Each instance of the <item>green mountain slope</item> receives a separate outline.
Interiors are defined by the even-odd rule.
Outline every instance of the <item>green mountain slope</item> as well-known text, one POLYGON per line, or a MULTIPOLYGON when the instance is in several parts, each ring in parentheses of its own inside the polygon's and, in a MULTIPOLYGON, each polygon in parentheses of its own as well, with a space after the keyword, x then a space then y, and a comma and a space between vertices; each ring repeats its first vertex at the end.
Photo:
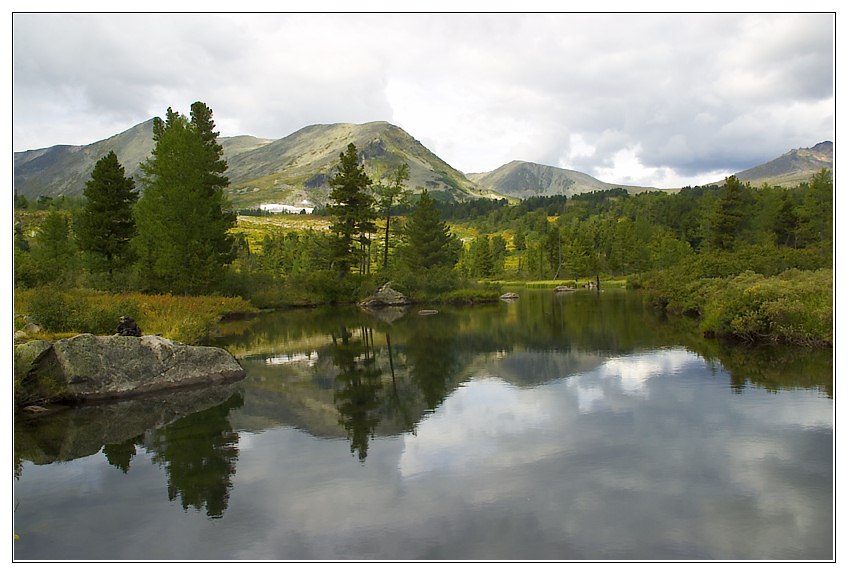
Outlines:
MULTIPOLYGON (((325 204, 329 191, 328 183, 342 152, 349 142, 355 142, 372 180, 380 181, 402 162, 410 166, 410 179, 406 184, 411 190, 427 189, 439 198, 458 201, 479 196, 492 196, 442 160, 402 129, 386 122, 373 122, 365 124, 338 124, 309 126, 279 140, 262 139, 251 136, 219 137, 229 169, 226 174, 230 180, 230 195, 235 207, 253 207, 263 203, 293 203, 304 199, 318 205, 325 204)), ((39 196, 80 195, 97 161, 113 149, 129 175, 137 178, 140 174, 138 165, 148 157, 153 147, 151 119, 111 138, 84 146, 54 146, 50 148, 14 153, 15 192, 32 200, 39 196)))
POLYGON ((373 122, 364 124, 337 124, 308 126, 286 137, 259 148, 236 155, 228 159, 229 169, 227 173, 232 183, 231 195, 236 205, 255 205, 261 202, 286 202, 291 204, 303 199, 318 204, 324 203, 329 192, 328 182, 339 160, 339 156, 350 141, 356 145, 366 169, 373 181, 387 180, 392 171, 403 162, 409 165, 411 175, 407 185, 412 190, 426 189, 439 199, 459 201, 478 196, 492 196, 442 160, 401 128, 385 122, 373 122))

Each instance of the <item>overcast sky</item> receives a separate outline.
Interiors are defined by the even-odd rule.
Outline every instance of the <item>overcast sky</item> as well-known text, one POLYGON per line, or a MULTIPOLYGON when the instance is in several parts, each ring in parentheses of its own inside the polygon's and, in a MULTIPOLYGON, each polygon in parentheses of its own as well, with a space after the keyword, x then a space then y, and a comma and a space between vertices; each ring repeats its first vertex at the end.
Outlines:
POLYGON ((188 115, 190 104, 199 99, 211 107, 221 136, 250 135, 279 139, 309 124, 385 120, 401 127, 454 167, 466 173, 488 171, 517 159, 582 171, 609 183, 672 187, 709 182, 772 159, 790 150, 834 139, 834 14, 819 14, 333 14, 14 14, 13 19, 13 147, 16 152, 62 144, 87 144, 110 137, 171 108, 188 115))

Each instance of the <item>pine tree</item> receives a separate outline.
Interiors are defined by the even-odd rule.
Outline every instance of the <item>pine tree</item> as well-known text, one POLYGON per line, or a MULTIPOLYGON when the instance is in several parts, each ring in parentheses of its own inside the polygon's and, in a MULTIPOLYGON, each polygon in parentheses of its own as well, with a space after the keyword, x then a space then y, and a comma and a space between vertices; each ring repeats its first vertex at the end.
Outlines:
POLYGON ((82 250, 95 256, 95 266, 106 271, 111 279, 114 270, 122 268, 129 264, 131 253, 130 242, 136 231, 133 208, 138 198, 133 179, 125 176, 124 167, 120 164, 113 150, 96 163, 91 175, 91 179, 86 183, 84 193, 87 201, 76 222, 75 229, 78 244, 82 250))
POLYGON ((438 267, 452 267, 457 263, 459 256, 459 242, 449 229, 448 225, 440 219, 435 203, 426 190, 421 195, 414 210, 405 224, 404 231, 405 244, 401 249, 401 262, 412 271, 431 270, 438 267))
POLYGON ((802 245, 811 245, 818 244, 825 250, 831 250, 833 235, 833 182, 831 170, 823 169, 814 175, 805 189, 802 200, 802 204, 796 210, 798 217, 798 236, 802 245))
POLYGON ((367 187, 372 183, 359 161, 356 147, 353 143, 349 143, 345 152, 341 153, 336 175, 330 180, 331 192, 329 198, 328 212, 333 219, 330 229, 334 236, 331 248, 331 266, 342 276, 346 275, 352 267, 358 264, 361 273, 365 272, 367 267, 366 248, 370 241, 369 235, 377 230, 374 220, 376 216, 373 204, 373 199, 367 192, 367 187), (361 244, 358 252, 354 246, 355 242, 361 244))
POLYGON ((143 289, 156 292, 209 293, 220 287, 227 265, 234 259, 233 238, 229 232, 235 222, 235 214, 228 209, 223 190, 229 182, 223 174, 226 167, 211 117, 212 112, 204 103, 195 102, 190 120, 168 108, 165 121, 155 119, 153 129, 155 146, 151 158, 142 164, 144 195, 137 203, 136 216, 138 231, 135 244, 139 259, 138 266, 143 289))
POLYGON ((711 227, 710 243, 712 247, 721 250, 730 250, 733 246, 742 229, 745 217, 745 205, 746 201, 744 184, 733 175, 725 179, 717 204, 710 221, 711 227))

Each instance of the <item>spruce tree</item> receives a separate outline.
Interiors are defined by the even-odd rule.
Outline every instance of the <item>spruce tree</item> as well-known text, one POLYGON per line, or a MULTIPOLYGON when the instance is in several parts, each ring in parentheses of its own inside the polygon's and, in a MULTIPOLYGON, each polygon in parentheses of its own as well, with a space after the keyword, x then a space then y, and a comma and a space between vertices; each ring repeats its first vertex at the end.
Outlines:
POLYGON ((213 131, 212 112, 204 103, 196 102, 192 107, 191 120, 169 108, 164 122, 158 118, 154 120, 153 133, 155 146, 151 157, 142 164, 144 195, 137 203, 136 218, 138 233, 135 244, 139 259, 138 266, 142 288, 149 291, 194 294, 213 292, 220 288, 227 266, 233 259, 233 239, 229 232, 235 222, 235 214, 230 211, 223 193, 228 181, 223 174, 226 168, 221 147, 216 140, 218 133, 213 131))
POLYGON ((359 265, 360 272, 366 272, 366 246, 370 242, 369 235, 377 231, 374 221, 376 216, 373 204, 373 199, 367 192, 367 187, 372 183, 359 161, 356 147, 353 143, 349 143, 345 152, 341 153, 336 175, 330 180, 331 192, 329 198, 328 212, 333 219, 330 229, 334 236, 331 249, 331 266, 342 276, 346 275, 353 266, 359 265), (359 251, 353 244, 360 243, 359 251))
POLYGON ((732 249, 738 236, 742 229, 745 217, 746 186, 733 175, 726 178, 715 208, 710 220, 710 246, 720 250, 728 250, 732 249))
POLYGON ((91 179, 85 184, 84 195, 87 201, 75 224, 76 237, 80 248, 94 256, 93 264, 96 269, 105 270, 111 279, 114 270, 126 267, 129 263, 131 254, 130 242, 136 232, 133 208, 138 198, 133 179, 125 176, 124 167, 120 164, 113 150, 96 163, 91 175, 91 179))
POLYGON ((414 210, 405 224, 404 231, 405 244, 401 249, 401 262, 412 271, 431 270, 438 267, 452 268, 457 262, 459 257, 459 242, 451 232, 447 224, 440 219, 437 207, 427 191, 423 191, 414 210))

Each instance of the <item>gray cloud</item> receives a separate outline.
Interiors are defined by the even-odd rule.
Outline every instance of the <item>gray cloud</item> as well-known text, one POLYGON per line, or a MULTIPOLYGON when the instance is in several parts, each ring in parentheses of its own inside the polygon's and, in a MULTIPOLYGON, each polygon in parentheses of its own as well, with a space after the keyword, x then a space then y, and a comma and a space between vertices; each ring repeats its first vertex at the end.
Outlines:
POLYGON ((834 138, 833 14, 191 14, 16 14, 13 19, 14 79, 14 149, 19 150, 69 143, 83 144, 106 138, 171 107, 184 113, 195 99, 212 106, 221 135, 250 134, 278 139, 312 123, 390 121, 401 126, 455 167, 466 172, 491 170, 516 158, 584 171, 611 182, 679 185, 753 166, 795 148, 834 138))

